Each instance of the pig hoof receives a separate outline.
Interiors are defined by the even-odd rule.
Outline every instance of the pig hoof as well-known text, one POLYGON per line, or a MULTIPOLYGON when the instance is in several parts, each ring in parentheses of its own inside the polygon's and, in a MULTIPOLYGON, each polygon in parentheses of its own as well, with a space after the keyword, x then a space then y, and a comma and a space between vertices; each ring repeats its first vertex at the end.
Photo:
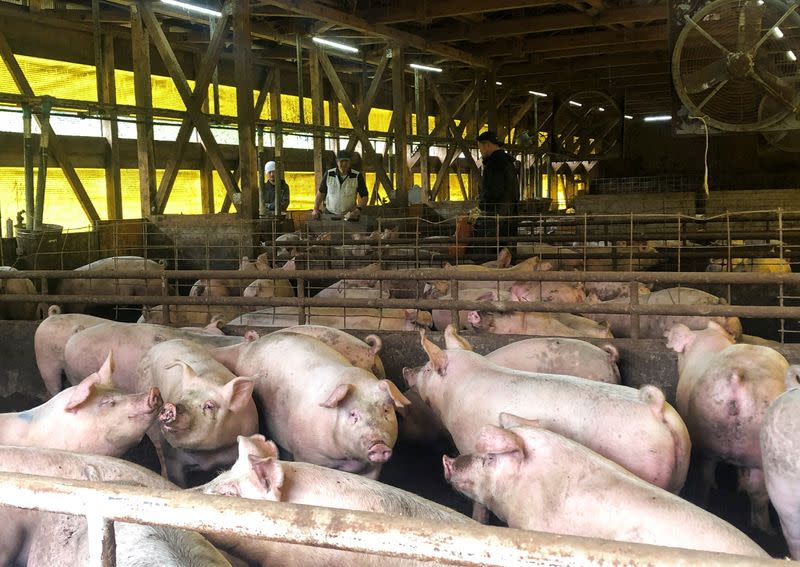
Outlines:
POLYGON ((388 461, 392 454, 392 449, 386 445, 381 443, 379 443, 372 446, 368 452, 368 457, 370 462, 377 463, 384 463, 388 461))

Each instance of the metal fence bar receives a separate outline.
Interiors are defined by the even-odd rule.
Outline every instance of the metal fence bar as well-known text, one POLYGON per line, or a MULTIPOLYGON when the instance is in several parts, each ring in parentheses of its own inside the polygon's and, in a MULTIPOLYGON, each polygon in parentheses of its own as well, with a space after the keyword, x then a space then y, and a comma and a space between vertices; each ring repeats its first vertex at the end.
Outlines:
POLYGON ((0 472, 0 503, 21 508, 71 514, 85 515, 88 510, 102 510, 108 520, 172 526, 178 528, 387 556, 455 565, 510 567, 520 566, 615 565, 688 566, 708 564, 727 566, 785 565, 783 561, 637 544, 470 524, 458 524, 415 518, 394 517, 370 512, 350 511, 285 503, 206 495, 198 492, 156 490, 139 487, 53 478, 0 472))

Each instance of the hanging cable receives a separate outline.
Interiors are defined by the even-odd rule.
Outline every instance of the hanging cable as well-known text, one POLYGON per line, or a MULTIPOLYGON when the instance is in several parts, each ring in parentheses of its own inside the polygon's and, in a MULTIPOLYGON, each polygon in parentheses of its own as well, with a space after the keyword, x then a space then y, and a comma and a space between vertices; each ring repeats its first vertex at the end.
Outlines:
POLYGON ((706 119, 706 116, 689 116, 690 119, 695 119, 701 121, 703 124, 705 132, 705 141, 704 164, 704 175, 703 188, 706 196, 709 196, 708 174, 709 173, 708 164, 709 135, 709 131, 706 119))

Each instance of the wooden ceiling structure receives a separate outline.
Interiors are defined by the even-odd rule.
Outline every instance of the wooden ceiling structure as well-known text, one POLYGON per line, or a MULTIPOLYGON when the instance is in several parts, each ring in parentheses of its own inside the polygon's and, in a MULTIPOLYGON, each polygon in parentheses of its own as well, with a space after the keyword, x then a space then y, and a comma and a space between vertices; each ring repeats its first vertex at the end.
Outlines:
MULTIPOLYGON (((198 132, 204 151, 201 163, 204 210, 214 210, 210 184, 215 171, 226 189, 225 212, 233 205, 248 219, 257 216, 257 160, 254 141, 261 126, 276 132, 275 157, 282 160, 281 129, 295 127, 314 134, 313 168, 320 177, 325 136, 335 133, 345 138, 350 150, 360 141, 365 163, 388 193, 394 184, 407 189, 412 169, 423 174, 423 188, 430 187, 426 173, 446 173, 457 164, 467 170, 471 193, 480 173, 468 143, 481 123, 508 133, 516 126, 530 124, 534 89, 564 99, 576 91, 601 90, 624 102, 626 114, 669 111, 671 91, 665 0, 408 0, 185 0, 192 4, 224 12, 220 18, 211 18, 156 0, 0 0, 0 53, 9 68, 15 67, 14 52, 97 65, 99 104, 72 104, 76 110, 98 110, 105 116, 124 113, 137 118, 136 156, 140 173, 143 217, 163 212, 193 129, 198 132), (208 86, 217 81, 237 87, 239 154, 233 161, 216 143, 209 126, 225 120, 207 98, 208 86), (293 126, 258 119, 270 92, 311 97, 313 114, 293 126), (393 168, 373 147, 366 117, 372 107, 390 108, 394 113, 389 135, 395 158, 393 168), (185 105, 186 112, 157 111, 148 85, 151 72, 170 76, 185 105), (151 120, 156 115, 182 120, 179 134, 167 158, 156 156, 151 120), (131 69, 136 79, 136 106, 125 110, 115 105, 113 79, 113 69, 131 69), (325 125, 323 101, 340 102, 353 126, 352 130, 325 125), (320 48, 311 40, 315 35, 359 48, 355 54, 320 48), (441 74, 413 73, 408 65, 413 62, 441 67, 441 74), (428 145, 444 146, 437 158, 419 159, 428 145), (157 186, 155 172, 158 159, 166 172, 157 186), (428 133, 426 115, 436 116, 436 128, 428 133), (412 133, 411 114, 418 115, 420 128, 412 133), (254 90, 260 93, 254 105, 250 99, 254 90)), ((120 144, 112 118, 105 125, 109 218, 119 218, 120 144)), ((20 99, 0 93, 1 102, 30 102, 36 95, 17 73, 14 79, 23 95, 20 99)), ((78 178, 69 174, 73 188, 90 219, 97 219, 78 178)), ((271 96, 271 116, 280 115, 280 97, 271 96)), ((67 154, 57 160, 66 172, 72 168, 67 154)), ((437 175, 436 194, 448 175, 437 175)))

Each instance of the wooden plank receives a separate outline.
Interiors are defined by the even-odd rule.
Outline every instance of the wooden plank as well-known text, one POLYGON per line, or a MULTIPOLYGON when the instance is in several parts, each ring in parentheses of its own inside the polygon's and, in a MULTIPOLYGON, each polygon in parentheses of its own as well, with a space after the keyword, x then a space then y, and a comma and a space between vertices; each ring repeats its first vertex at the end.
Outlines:
POLYGON ((299 118, 298 122, 301 124, 305 124, 305 113, 304 100, 305 96, 302 47, 302 40, 301 35, 298 31, 295 35, 296 49, 296 66, 297 78, 298 104, 299 118))
MULTIPOLYGON (((255 121, 253 95, 253 71, 251 29, 250 0, 233 0, 234 65, 237 101, 240 183, 242 199, 239 209, 240 217, 247 220, 259 217, 259 184, 257 160, 255 144, 255 121)), ((281 178, 276 176, 276 184, 281 178)))
MULTIPOLYGON (((283 151, 282 116, 281 85, 281 71, 280 67, 275 67, 270 96, 270 118, 275 121, 274 134, 274 161, 276 162, 275 181, 276 188, 279 187, 284 176, 283 151)), ((276 189, 275 194, 276 205, 280 193, 276 189)))
MULTIPOLYGON (((511 135, 512 131, 516 128, 523 119, 530 111, 533 107, 535 97, 531 94, 525 101, 515 112, 509 124, 509 135, 511 135)), ((519 132, 514 132, 514 139, 518 137, 519 132)))
MULTIPOLYGON (((322 77, 321 76, 319 62, 318 49, 315 45, 311 50, 310 57, 310 67, 309 71, 310 79, 310 87, 312 103, 312 124, 319 125, 324 122, 324 107, 322 77)), ((316 131, 313 135, 313 157, 314 179, 314 189, 320 186, 325 172, 325 164, 323 163, 324 151, 324 134, 316 131)))
POLYGON ((496 98, 497 90, 495 70, 492 67, 487 74, 486 79, 486 104, 488 113, 487 114, 487 125, 488 129, 496 133, 498 132, 497 111, 497 105, 496 98))
MULTIPOLYGON (((414 73, 415 81, 415 104, 417 129, 416 134, 424 137, 428 135, 428 114, 427 95, 425 75, 417 69, 414 73)), ((429 145, 426 140, 419 144, 418 151, 420 155, 419 162, 421 181, 421 198, 423 203, 427 203, 430 187, 429 156, 429 145)))
MULTIPOLYGON (((389 60, 388 55, 388 51, 384 49, 384 52, 375 71, 371 82, 363 102, 359 108, 358 115, 360 123, 368 128, 369 113, 373 106, 386 68, 389 60)), ((347 151, 352 153, 356 146, 358 139, 357 135, 354 133, 350 135, 346 148, 347 151)))
MULTIPOLYGON (((338 98, 334 92, 331 92, 329 98, 329 122, 331 126, 340 127, 339 102, 338 98)), ((340 139, 338 134, 332 133, 333 145, 333 149, 336 153, 340 148, 340 139)), ((363 124, 368 124, 366 119, 363 124)))
MULTIPOLYGON (((57 136, 48 124, 49 152, 60 166, 68 182, 88 219, 93 222, 100 220, 99 216, 75 170, 69 157, 61 145, 57 136)), ((4 34, 0 31, 0 56, 6 65, 11 76, 20 93, 29 97, 35 96, 33 89, 22 71, 4 34)), ((43 122, 37 113, 33 115, 41 127, 43 122)))
POLYGON ((393 120, 395 131, 394 144, 395 166, 395 198, 396 204, 402 207, 408 205, 408 193, 413 179, 408 167, 408 156, 406 110, 405 75, 405 61, 403 49, 398 45, 392 45, 392 86, 393 120))
POLYGON ((152 109, 152 94, 150 60, 150 45, 149 34, 145 28, 138 7, 131 6, 131 29, 132 53, 134 72, 134 85, 136 106, 142 109, 137 115, 137 149, 139 169, 140 207, 142 218, 147 218, 157 213, 156 196, 156 183, 154 145, 154 135, 152 109))
POLYGON ((479 169, 472 156, 471 149, 462 137, 460 129, 456 125, 450 112, 447 104, 434 81, 430 81, 430 89, 439 107, 440 111, 446 118, 447 123, 453 136, 454 141, 464 154, 471 171, 479 173, 479 169))
POLYGON ((334 23, 341 26, 368 34, 384 37, 396 43, 413 47, 425 52, 436 54, 451 60, 463 62, 475 67, 488 68, 491 64, 488 60, 447 45, 379 23, 375 24, 354 14, 332 8, 311 0, 264 0, 265 3, 280 7, 291 12, 334 23))
MULTIPOLYGON (((121 184, 120 157, 120 147, 118 131, 118 123, 116 119, 101 121, 102 132, 106 142, 105 171, 107 211, 109 221, 123 219, 121 184)), ((110 104, 116 104, 115 60, 114 49, 114 37, 110 35, 103 35, 101 39, 103 55, 97 63, 96 71, 100 76, 101 91, 98 98, 102 102, 110 104)))
POLYGON ((274 68, 270 66, 269 70, 265 70, 264 80, 257 99, 254 109, 254 114, 257 120, 261 117, 271 86, 272 82, 274 79, 274 68))
MULTIPOLYGON (((208 97, 208 88, 216 69, 220 54, 225 45, 225 39, 230 18, 230 11, 225 9, 222 16, 215 23, 210 42, 196 74, 194 91, 192 93, 192 99, 202 108, 208 97)), ((184 156, 193 128, 193 121, 187 116, 182 122, 176 138, 173 154, 169 161, 159 184, 156 200, 158 214, 163 214, 184 156)))
POLYGON ((386 173, 382 162, 375 151, 369 138, 357 114, 349 96, 346 91, 337 73, 325 52, 321 50, 319 52, 319 61, 332 87, 337 94, 349 119, 353 125, 353 129, 361 142, 365 156, 374 164, 376 175, 380 180, 388 194, 392 191, 392 185, 391 181, 386 173))
POLYGON ((550 6, 558 4, 558 0, 493 0, 489 3, 485 0, 439 0, 432 2, 425 0, 417 0, 413 2, 409 0, 404 0, 403 2, 392 7, 371 8, 365 12, 365 18, 369 21, 378 23, 389 24, 411 21, 427 21, 432 19, 484 13, 521 8, 550 6))
POLYGON ((140 1, 138 5, 142 18, 151 34, 151 38, 159 53, 170 75, 183 102, 186 106, 187 113, 193 122, 211 162, 221 179, 226 191, 236 205, 234 197, 238 192, 236 184, 227 168, 218 145, 211 131, 206 118, 199 110, 199 105, 192 97, 192 93, 182 69, 166 37, 153 12, 152 6, 147 2, 140 1))

